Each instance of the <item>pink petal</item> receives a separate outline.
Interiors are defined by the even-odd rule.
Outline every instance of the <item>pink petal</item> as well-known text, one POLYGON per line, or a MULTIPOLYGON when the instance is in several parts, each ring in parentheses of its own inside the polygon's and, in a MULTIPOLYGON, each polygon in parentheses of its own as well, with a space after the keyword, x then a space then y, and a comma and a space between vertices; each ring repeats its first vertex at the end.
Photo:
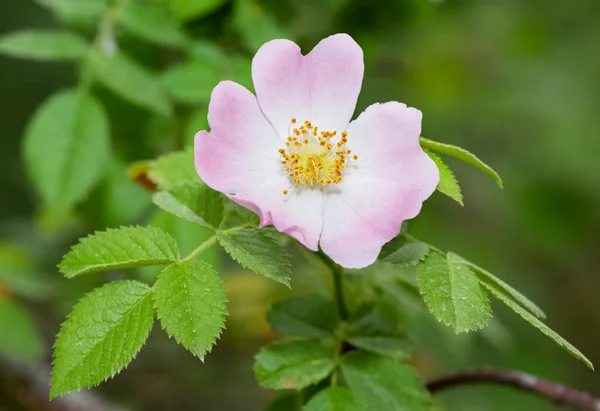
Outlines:
POLYGON ((299 47, 293 42, 286 40, 275 40, 267 43, 259 50, 254 58, 252 68, 254 85, 261 108, 281 137, 287 137, 291 118, 295 117, 300 123, 308 119, 322 130, 341 131, 345 130, 354 112, 363 77, 364 67, 362 50, 348 34, 337 34, 322 40, 308 55, 303 56, 299 47))
POLYGON ((423 201, 434 192, 439 180, 439 172, 432 160, 420 148, 418 140, 420 132, 421 112, 399 103, 390 103, 372 105, 348 127, 348 146, 359 158, 348 166, 344 173, 344 180, 330 193, 324 197, 323 226, 320 244, 324 252, 340 265, 350 268, 366 267, 375 261, 383 245, 399 234, 403 220, 414 218, 419 213, 423 201))
POLYGON ((200 131, 195 138, 195 164, 199 175, 211 188, 224 193, 241 205, 257 213, 261 219, 261 226, 273 224, 278 230, 289 234, 311 249, 316 250, 319 236, 322 228, 322 206, 321 193, 315 190, 290 190, 289 195, 283 195, 282 191, 290 186, 289 178, 282 170, 278 151, 284 144, 260 110, 255 96, 243 87, 233 82, 221 82, 214 90, 211 97, 208 120, 212 131, 200 131))

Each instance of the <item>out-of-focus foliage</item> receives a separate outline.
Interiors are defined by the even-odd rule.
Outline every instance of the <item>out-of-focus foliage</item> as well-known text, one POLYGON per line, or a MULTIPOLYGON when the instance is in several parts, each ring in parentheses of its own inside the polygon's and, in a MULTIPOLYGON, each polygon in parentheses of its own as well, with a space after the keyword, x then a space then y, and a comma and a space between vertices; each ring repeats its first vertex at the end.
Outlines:
MULTIPOLYGON (((365 50, 366 75, 357 113, 375 101, 400 100, 424 112, 424 137, 469 148, 501 173, 507 189, 502 193, 450 157, 443 157, 460 182, 465 199, 464 209, 435 194, 411 231, 445 249, 450 248, 517 286, 548 310, 549 323, 599 363, 597 325, 600 319, 596 254, 600 224, 597 156, 600 141, 593 133, 598 127, 600 58, 595 48, 600 38, 600 9, 597 1, 535 1, 307 0, 208 0, 130 1, 123 12, 105 19, 106 10, 119 2, 96 0, 6 0, 0 7, 0 34, 72 29, 69 38, 2 37, 0 54, 45 60, 37 63, 2 58, 0 66, 0 96, 4 113, 2 125, 0 228, 3 244, 22 251, 26 258, 0 259, 0 306, 22 307, 12 321, 1 320, 0 347, 18 347, 29 359, 46 361, 58 325, 80 296, 107 280, 156 277, 161 269, 98 274, 69 281, 58 279, 56 265, 76 239, 96 229, 150 223, 174 235, 184 256, 212 235, 201 226, 152 210, 151 195, 129 181, 125 165, 191 146, 194 132, 206 127, 208 92, 219 79, 233 79, 251 88, 250 67, 252 53, 264 42, 278 36, 294 39, 307 51, 322 37, 337 32, 349 32, 365 50), (47 125, 25 127, 62 89, 74 87, 92 94, 105 113, 92 109, 71 110, 69 116, 47 115, 47 125), (111 127, 101 134, 98 127, 77 128, 56 119, 83 116, 106 117, 111 127), (90 140, 83 149, 69 144, 76 134, 90 140), (97 52, 83 53, 82 44, 92 45, 97 52), (109 159, 103 150, 110 134, 109 159)), ((117 382, 108 382, 102 393, 144 409, 196 409, 200 402, 207 409, 262 409, 268 395, 256 388, 249 364, 258 344, 273 337, 260 319, 268 302, 280 299, 287 290, 223 262, 224 281, 249 287, 229 295, 230 323, 250 328, 246 333, 230 331, 223 335, 223 343, 203 365, 153 333, 148 346, 117 382)), ((414 293, 414 270, 408 266, 400 277, 383 269, 368 274, 381 282, 372 295, 399 307, 411 329, 416 365, 425 376, 485 364, 518 368, 596 391, 599 380, 500 309, 482 333, 456 337, 424 312, 414 293)), ((479 387, 441 395, 441 409, 482 410, 543 410, 555 407, 517 393, 479 387)), ((154 160, 136 181, 164 190, 196 176, 191 160, 168 155, 182 166, 180 174, 154 160)), ((303 282, 316 281, 316 268, 300 254, 295 256, 294 292, 302 292, 303 282)), ((415 261, 409 243, 389 252, 389 261, 415 261)), ((349 362, 356 379, 362 366, 384 367, 385 372, 403 372, 365 360, 349 362)), ((353 276, 348 288, 364 290, 369 281, 367 274, 353 276)), ((214 247, 202 251, 202 258, 218 263, 222 254, 214 247)), ((329 393, 329 401, 350 401, 344 392, 329 393)), ((502 286, 471 269, 497 293, 502 286)), ((505 288, 500 295, 509 295, 527 309, 533 309, 505 288)), ((386 336, 401 339, 400 329, 386 336)))

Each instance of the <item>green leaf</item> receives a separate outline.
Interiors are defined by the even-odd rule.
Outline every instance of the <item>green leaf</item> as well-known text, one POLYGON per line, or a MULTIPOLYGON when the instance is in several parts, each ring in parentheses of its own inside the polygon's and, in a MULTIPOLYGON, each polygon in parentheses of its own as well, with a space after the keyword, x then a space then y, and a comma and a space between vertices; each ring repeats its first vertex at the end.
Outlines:
POLYGON ((21 58, 25 58, 37 60, 76 60, 84 57, 87 52, 88 48, 86 41, 76 34, 67 31, 51 30, 22 30, 24 31, 14 32, 0 37, 0 54, 21 58))
POLYGON ((148 172, 148 177, 157 185, 160 190, 167 190, 175 186, 182 185, 188 183, 199 183, 200 179, 195 168, 194 161, 194 153, 192 148, 189 148, 184 151, 175 152, 162 156, 151 162, 148 172))
POLYGON ((177 262, 179 259, 177 245, 170 235, 154 227, 122 227, 118 229, 109 229, 104 232, 98 232, 83 239, 66 254, 59 266, 61 273, 70 278, 81 274, 102 271, 137 267, 177 262))
POLYGON ((132 104, 152 111, 160 115, 169 116, 172 111, 171 105, 168 96, 161 83, 158 77, 146 70, 146 68, 122 53, 109 55, 97 50, 90 55, 90 61, 95 77, 102 84, 113 92, 132 104))
POLYGON ((291 270, 290 255, 284 248, 258 230, 249 228, 247 229, 235 229, 224 231, 218 233, 218 241, 231 257, 244 267, 288 286, 290 282, 291 270))
POLYGON ((104 13, 107 7, 107 0, 34 0, 39 4, 48 8, 57 13, 63 14, 67 14, 80 17, 80 18, 97 17, 104 13))
POLYGON ((326 378, 336 366, 333 349, 325 347, 317 340, 303 340, 299 341, 289 341, 276 343, 263 347, 255 359, 254 372, 262 387, 273 389, 292 389, 301 390, 326 378))
POLYGON ((262 8, 256 0, 236 0, 234 6, 233 25, 240 35, 246 47, 249 51, 254 52, 260 48, 264 43, 273 39, 282 38, 291 38, 288 34, 275 18, 262 8))
POLYGON ((181 28, 176 18, 166 4, 143 4, 133 1, 129 1, 121 16, 120 23, 133 34, 144 40, 161 45, 177 47, 185 46, 187 41, 186 34, 181 28))
POLYGON ((27 128, 24 145, 24 157, 30 176, 49 207, 56 210, 62 210, 75 204, 88 194, 101 177, 108 163, 110 154, 109 147, 109 123, 103 108, 95 98, 83 92, 68 90, 54 95, 44 102, 36 112, 27 128))
POLYGON ((0 333, 0 355, 18 358, 30 362, 35 362, 41 359, 44 347, 42 339, 38 332, 31 314, 19 304, 9 299, 5 299, 0 296, 0 322, 2 330, 0 333))
POLYGON ((355 347, 360 348, 366 351, 399 360, 404 360, 410 357, 411 345, 404 331, 400 326, 400 321, 395 311, 388 305, 378 300, 377 305, 366 306, 361 308, 355 318, 352 318, 348 328, 346 341, 355 347))
POLYGON ((343 356, 341 360, 341 369, 345 380, 357 400, 366 410, 391 411, 429 411, 431 407, 431 398, 423 383, 412 367, 398 362, 394 360, 359 351, 353 351, 343 356))
POLYGON ((430 310, 438 320, 449 326, 453 327, 457 333, 481 328, 485 326, 491 316, 489 301, 482 289, 476 276, 461 260, 454 257, 450 254, 443 256, 437 253, 431 253, 427 259, 418 266, 418 286, 430 310))
POLYGON ((566 340, 551 329, 528 311, 515 302, 503 292, 493 285, 486 283, 482 283, 483 288, 487 290, 489 294, 496 298, 503 303, 528 322, 554 341, 560 346, 576 358, 584 362, 589 368, 594 369, 593 365, 589 359, 584 356, 581 352, 566 340))
POLYGON ((212 90, 219 83, 219 73, 212 66, 199 62, 191 61, 174 66, 166 71, 162 77, 163 84, 170 93, 174 100, 186 104, 195 104, 209 102, 212 90))
POLYGON ((428 149, 457 158, 465 162, 478 168, 497 182, 497 183, 502 189, 503 185, 502 178, 490 167, 473 154, 462 148, 447 144, 437 142, 421 137, 420 140, 421 147, 428 149))
POLYGON ((214 229, 218 228, 223 218, 223 214, 224 204, 222 195, 203 184, 196 183, 177 186, 165 191, 158 192, 153 195, 153 202, 164 210, 179 217, 199 224, 214 229))
POLYGON ((321 391, 311 398, 311 400, 304 406, 303 411, 362 411, 363 409, 357 402, 351 392, 347 388, 341 387, 330 387, 321 391))
POLYGON ((434 162, 438 168, 440 176, 440 180, 437 187, 437 190, 453 199, 461 205, 464 205, 461 189, 451 169, 445 164, 441 158, 431 151, 426 149, 425 152, 434 162))
POLYGON ((339 319, 335 302, 331 299, 317 294, 307 296, 295 297, 276 302, 271 308, 267 314, 267 320, 273 329, 285 334, 312 337, 324 337, 332 335, 339 322, 339 319))
POLYGON ((477 274, 485 280, 480 279, 480 281, 484 283, 488 280, 493 286, 497 287, 507 294, 538 318, 545 319, 546 315, 543 310, 528 298, 508 284, 482 268, 453 253, 453 257, 462 260, 464 264, 468 266, 477 274))
POLYGON ((85 387, 92 387, 113 376, 130 363, 145 342, 152 328, 154 317, 150 288, 145 284, 134 281, 118 281, 106 285, 93 291, 81 299, 62 326, 55 345, 50 397, 54 398, 85 387))
POLYGON ((210 265, 202 261, 190 260, 180 264, 173 264, 164 269, 159 276, 154 286, 155 296, 155 307, 162 326, 168 334, 192 353, 202 359, 211 349, 223 329, 227 312, 225 292, 222 282, 217 273, 210 265))
POLYGON ((188 20, 205 16, 214 11, 226 3, 228 0, 171 0, 170 3, 172 9, 177 16, 182 20, 188 20))
POLYGON ((415 265, 424 260, 431 250, 430 245, 417 240, 407 240, 402 236, 400 236, 383 246, 379 259, 384 262, 388 262, 400 265, 415 265))

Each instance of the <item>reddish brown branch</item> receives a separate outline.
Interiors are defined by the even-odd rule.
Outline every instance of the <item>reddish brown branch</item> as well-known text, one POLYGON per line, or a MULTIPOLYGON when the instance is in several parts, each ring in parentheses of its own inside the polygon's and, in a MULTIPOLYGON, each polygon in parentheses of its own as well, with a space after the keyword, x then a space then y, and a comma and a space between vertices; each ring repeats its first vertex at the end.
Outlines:
POLYGON ((557 383, 545 380, 532 375, 517 371, 507 370, 485 369, 461 372, 432 380, 427 383, 427 388, 433 393, 448 388, 458 386, 484 383, 489 384, 496 384, 508 386, 524 391, 529 392, 548 399, 551 399, 560 404, 577 406, 589 410, 600 411, 600 399, 592 397, 590 394, 567 387, 557 383))

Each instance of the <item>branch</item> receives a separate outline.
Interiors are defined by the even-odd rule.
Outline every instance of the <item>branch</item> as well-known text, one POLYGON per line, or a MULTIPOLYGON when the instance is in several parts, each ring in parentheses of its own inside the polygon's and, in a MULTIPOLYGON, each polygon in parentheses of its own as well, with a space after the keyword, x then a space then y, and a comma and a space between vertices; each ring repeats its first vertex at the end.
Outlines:
POLYGON ((600 411, 600 399, 592 397, 590 394, 567 387, 557 383, 541 379, 535 376, 518 371, 508 370, 484 369, 461 372, 432 380, 427 383, 428 390, 432 393, 448 388, 456 386, 486 383, 504 385, 535 394, 546 399, 554 399, 558 404, 578 406, 588 410, 600 411))

